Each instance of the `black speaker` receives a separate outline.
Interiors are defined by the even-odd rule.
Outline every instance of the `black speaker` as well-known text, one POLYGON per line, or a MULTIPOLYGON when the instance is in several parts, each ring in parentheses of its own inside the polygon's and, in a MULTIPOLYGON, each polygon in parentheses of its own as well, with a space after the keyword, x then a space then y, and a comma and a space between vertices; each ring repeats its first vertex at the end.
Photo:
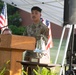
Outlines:
POLYGON ((73 24, 76 24, 76 0, 64 0, 64 24, 62 25, 71 24, 69 25, 73 24))
POLYGON ((65 25, 69 23, 69 0, 64 0, 64 24, 62 25, 65 25))

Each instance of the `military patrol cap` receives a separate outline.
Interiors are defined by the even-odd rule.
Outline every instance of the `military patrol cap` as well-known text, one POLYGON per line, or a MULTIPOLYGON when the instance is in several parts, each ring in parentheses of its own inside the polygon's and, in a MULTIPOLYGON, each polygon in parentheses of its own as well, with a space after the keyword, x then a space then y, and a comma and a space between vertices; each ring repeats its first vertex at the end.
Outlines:
POLYGON ((31 8, 31 11, 36 10, 40 12, 43 10, 39 7, 37 6, 35 6, 31 8))

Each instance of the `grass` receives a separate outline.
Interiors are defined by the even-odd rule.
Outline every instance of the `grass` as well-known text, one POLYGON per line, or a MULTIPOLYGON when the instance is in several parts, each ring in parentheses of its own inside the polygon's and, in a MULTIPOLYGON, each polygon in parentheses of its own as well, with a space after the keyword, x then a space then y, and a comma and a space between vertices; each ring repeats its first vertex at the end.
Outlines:
MULTIPOLYGON (((58 50, 59 45, 60 41, 60 39, 53 39, 54 47, 50 49, 50 54, 52 63, 56 62, 55 61, 58 50)), ((66 39, 64 39, 62 43, 61 48, 60 50, 58 59, 57 64, 61 64, 63 60, 65 47, 66 43, 66 39)), ((56 67, 55 70, 57 70, 58 74, 60 70, 60 67, 56 67)))
MULTIPOLYGON (((60 39, 53 39, 54 45, 54 47, 50 49, 51 61, 54 63, 57 53, 59 45, 60 39)), ((62 44, 59 55, 58 60, 58 62, 56 63, 61 63, 63 58, 64 52, 66 42, 65 38, 62 43, 62 44)))

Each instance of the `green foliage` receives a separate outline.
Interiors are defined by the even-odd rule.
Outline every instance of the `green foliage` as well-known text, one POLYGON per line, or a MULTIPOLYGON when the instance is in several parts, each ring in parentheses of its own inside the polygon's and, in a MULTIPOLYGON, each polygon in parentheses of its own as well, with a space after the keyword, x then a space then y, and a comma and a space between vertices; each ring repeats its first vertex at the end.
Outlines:
POLYGON ((1 13, 3 6, 3 2, 0 0, 0 13, 1 13))
POLYGON ((15 7, 8 4, 7 7, 8 16, 12 15, 16 13, 17 10, 18 12, 18 8, 15 7))
POLYGON ((57 75, 57 74, 54 70, 53 72, 51 68, 50 70, 44 67, 43 67, 41 70, 39 66, 37 66, 37 70, 35 69, 33 69, 34 73, 37 75, 57 75))
POLYGON ((28 75, 28 73, 23 70, 21 71, 26 75, 28 75))
POLYGON ((18 12, 18 8, 15 7, 8 4, 7 6, 8 18, 8 23, 9 25, 13 25, 20 26, 21 24, 21 18, 19 13, 18 12))
MULTIPOLYGON (((38 66, 37 65, 37 69, 33 69, 34 74, 37 75, 58 75, 58 74, 53 67, 53 70, 52 68, 50 69, 45 68, 47 67, 42 67, 42 68, 38 66)), ((28 75, 27 70, 26 73, 23 69, 22 72, 26 75, 28 75)))
POLYGON ((10 24, 15 25, 19 27, 21 24, 21 18, 18 12, 14 13, 16 14, 10 15, 9 15, 8 19, 9 25, 12 25, 10 24))
POLYGON ((8 25, 15 25, 19 27, 21 24, 21 19, 20 15, 18 11, 18 8, 14 7, 15 6, 8 5, 7 9, 8 13, 8 25))
POLYGON ((14 25, 10 25, 9 27, 11 30, 13 35, 14 34, 19 35, 23 35, 24 30, 25 32, 25 27, 20 26, 22 27, 18 27, 14 25))
POLYGON ((7 69, 7 65, 8 65, 10 61, 7 61, 0 70, 0 75, 5 75, 6 72, 10 70, 7 69))
MULTIPOLYGON (((8 25, 13 25, 20 26, 21 24, 21 18, 19 13, 18 12, 18 8, 15 7, 8 4, 7 5, 7 9, 8 21, 8 25)), ((3 4, 4 2, 0 0, 0 13, 1 13, 3 6, 3 4)))
POLYGON ((37 66, 37 70, 33 69, 33 72, 37 75, 42 75, 40 74, 41 72, 41 71, 39 66, 37 66))

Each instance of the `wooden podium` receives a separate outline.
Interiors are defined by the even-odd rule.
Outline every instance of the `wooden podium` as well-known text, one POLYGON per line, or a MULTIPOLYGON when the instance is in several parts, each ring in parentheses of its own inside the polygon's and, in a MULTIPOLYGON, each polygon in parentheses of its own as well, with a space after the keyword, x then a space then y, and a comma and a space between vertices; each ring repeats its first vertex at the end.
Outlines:
POLYGON ((21 36, 15 35, 5 35, 1 34, 0 37, 0 66, 1 68, 4 64, 6 62, 10 60, 10 63, 8 65, 9 72, 5 72, 7 73, 4 75, 21 75, 22 66, 17 62, 15 61, 22 61, 23 51, 28 50, 34 50, 35 49, 35 45, 36 41, 34 37, 21 36))

